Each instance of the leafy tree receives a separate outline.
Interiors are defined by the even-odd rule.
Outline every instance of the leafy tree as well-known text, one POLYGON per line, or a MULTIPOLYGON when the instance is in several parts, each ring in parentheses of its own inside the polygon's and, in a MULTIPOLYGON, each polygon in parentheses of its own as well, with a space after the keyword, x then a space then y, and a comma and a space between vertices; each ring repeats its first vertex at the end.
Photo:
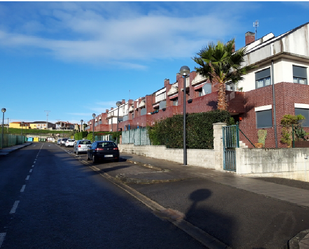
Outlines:
POLYGON ((214 43, 210 43, 197 54, 198 56, 192 59, 201 67, 195 67, 196 71, 208 79, 209 79, 212 84, 218 83, 218 110, 227 110, 228 106, 226 100, 225 84, 229 82, 236 83, 241 80, 246 73, 254 68, 253 66, 243 66, 245 53, 245 48, 240 49, 235 52, 234 50, 235 46, 235 41, 234 39, 224 44, 220 41, 215 45, 214 43))

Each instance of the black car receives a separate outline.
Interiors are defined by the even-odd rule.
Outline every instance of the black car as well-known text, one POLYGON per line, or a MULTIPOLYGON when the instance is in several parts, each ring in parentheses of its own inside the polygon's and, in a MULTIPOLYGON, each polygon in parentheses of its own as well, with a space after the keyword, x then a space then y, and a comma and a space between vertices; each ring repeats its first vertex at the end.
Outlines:
POLYGON ((87 154, 87 158, 88 160, 92 160, 93 162, 94 163, 100 160, 104 161, 106 160, 119 161, 119 151, 118 147, 114 142, 110 141, 95 141, 89 149, 88 148, 87 154))

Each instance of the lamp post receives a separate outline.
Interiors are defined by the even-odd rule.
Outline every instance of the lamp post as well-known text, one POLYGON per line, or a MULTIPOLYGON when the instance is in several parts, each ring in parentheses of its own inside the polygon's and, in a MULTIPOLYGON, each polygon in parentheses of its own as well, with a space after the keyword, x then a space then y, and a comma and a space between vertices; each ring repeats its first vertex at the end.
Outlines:
POLYGON ((95 141, 94 136, 94 125, 96 114, 94 113, 92 114, 93 120, 93 143, 95 141))
POLYGON ((183 164, 186 165, 187 165, 187 156, 186 139, 186 78, 190 73, 190 68, 187 66, 182 66, 180 69, 180 73, 183 77, 183 164))
POLYGON ((22 127, 21 136, 23 135, 23 130, 24 122, 22 122, 20 123, 22 127))
POLYGON ((117 119, 117 133, 119 129, 119 108, 121 104, 120 100, 119 102, 118 100, 116 103, 117 108, 118 106, 117 119))
POLYGON ((3 113, 2 125, 2 129, 1 144, 1 148, 3 148, 3 144, 4 130, 4 113, 6 112, 6 108, 2 108, 1 110, 3 113))
POLYGON ((81 120, 81 125, 80 132, 84 131, 83 130, 82 127, 83 123, 83 120, 81 120))

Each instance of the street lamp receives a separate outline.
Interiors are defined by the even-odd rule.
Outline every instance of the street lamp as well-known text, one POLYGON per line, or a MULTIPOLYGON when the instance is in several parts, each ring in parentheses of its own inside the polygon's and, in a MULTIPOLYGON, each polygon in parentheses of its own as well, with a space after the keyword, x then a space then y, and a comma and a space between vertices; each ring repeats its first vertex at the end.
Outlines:
POLYGON ((83 120, 81 120, 81 126, 80 131, 82 132, 83 131, 82 127, 83 123, 83 120))
POLYGON ((182 66, 180 69, 180 73, 183 77, 183 164, 186 165, 187 165, 187 156, 186 139, 186 78, 190 73, 190 68, 187 66, 182 66))
POLYGON ((20 125, 22 126, 21 137, 23 134, 23 130, 24 122, 21 122, 20 125))
POLYGON ((94 125, 96 114, 94 113, 92 114, 93 120, 93 143, 95 141, 94 136, 94 125))
POLYGON ((119 129, 119 108, 122 103, 119 101, 117 101, 116 104, 118 108, 117 121, 117 132, 119 129))
POLYGON ((1 148, 3 148, 3 144, 4 130, 4 113, 6 112, 6 108, 2 108, 1 110, 3 113, 2 125, 2 129, 1 144, 1 148))

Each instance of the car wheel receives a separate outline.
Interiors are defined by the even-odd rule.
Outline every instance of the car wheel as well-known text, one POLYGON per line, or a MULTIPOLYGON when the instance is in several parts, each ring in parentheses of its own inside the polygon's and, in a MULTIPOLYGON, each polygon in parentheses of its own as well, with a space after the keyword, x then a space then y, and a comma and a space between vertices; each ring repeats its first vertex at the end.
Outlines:
POLYGON ((97 160, 94 154, 92 157, 92 162, 95 163, 97 162, 97 160))

